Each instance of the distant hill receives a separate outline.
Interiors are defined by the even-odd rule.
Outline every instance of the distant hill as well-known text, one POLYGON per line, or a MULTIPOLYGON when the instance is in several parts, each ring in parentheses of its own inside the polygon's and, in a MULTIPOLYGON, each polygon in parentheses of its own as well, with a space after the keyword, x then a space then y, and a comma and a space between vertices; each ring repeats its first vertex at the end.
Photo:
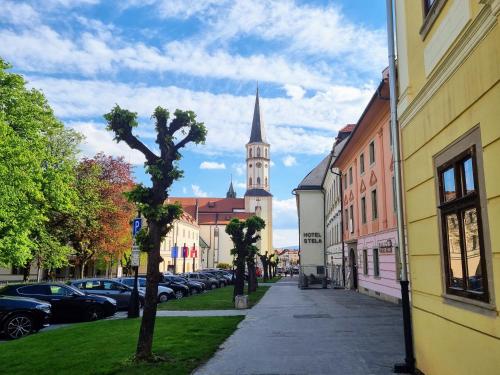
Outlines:
POLYGON ((288 246, 275 249, 278 250, 285 250, 285 249, 289 250, 293 250, 297 251, 299 250, 299 246, 297 245, 293 246, 288 246))

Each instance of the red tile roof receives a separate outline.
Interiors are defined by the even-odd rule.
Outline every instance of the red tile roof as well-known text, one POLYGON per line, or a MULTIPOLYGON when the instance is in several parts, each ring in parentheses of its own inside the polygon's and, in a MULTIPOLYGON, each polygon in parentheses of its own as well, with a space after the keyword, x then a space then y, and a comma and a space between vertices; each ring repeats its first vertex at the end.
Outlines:
POLYGON ((237 212, 233 213, 199 213, 198 221, 199 225, 213 225, 217 224, 224 225, 228 224, 232 218, 236 218, 244 220, 254 215, 253 213, 241 212, 237 212))
POLYGON ((354 129, 356 125, 357 124, 348 124, 346 125, 338 131, 341 132, 352 132, 354 129))

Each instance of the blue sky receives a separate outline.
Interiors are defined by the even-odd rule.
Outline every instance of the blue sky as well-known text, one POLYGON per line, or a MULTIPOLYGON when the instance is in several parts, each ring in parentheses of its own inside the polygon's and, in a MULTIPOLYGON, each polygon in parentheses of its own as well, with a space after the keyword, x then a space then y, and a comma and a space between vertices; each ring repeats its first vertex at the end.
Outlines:
POLYGON ((274 246, 296 245, 298 237, 295 202, 290 192, 300 181, 329 151, 337 130, 345 124, 356 122, 373 92, 386 65, 385 4, 383 0, 302 1, 238 0, 66 0, 22 1, 0 0, 0 56, 14 65, 14 70, 25 75, 30 85, 44 91, 57 116, 67 125, 83 133, 86 137, 81 154, 89 156, 101 151, 117 156, 121 155, 134 164, 137 180, 146 182, 140 154, 112 141, 112 135, 105 131, 102 115, 110 110, 115 103, 139 113, 140 126, 136 132, 147 144, 154 146, 154 129, 149 117, 156 106, 194 110, 209 129, 206 145, 186 148, 181 164, 186 176, 176 183, 171 192, 174 196, 224 196, 232 174, 239 197, 245 192, 244 146, 249 137, 256 85, 258 80, 263 117, 271 147, 271 190, 274 196, 274 246))

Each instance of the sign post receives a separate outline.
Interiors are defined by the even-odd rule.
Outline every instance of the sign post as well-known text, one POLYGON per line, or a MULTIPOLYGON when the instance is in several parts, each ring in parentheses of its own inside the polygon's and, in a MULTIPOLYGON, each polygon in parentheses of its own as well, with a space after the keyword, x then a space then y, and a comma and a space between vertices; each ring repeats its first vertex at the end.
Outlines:
POLYGON ((138 217, 133 220, 132 230, 133 238, 133 243, 131 255, 131 265, 134 270, 134 284, 130 299, 129 307, 128 312, 128 318, 135 318, 139 317, 140 313, 140 308, 138 288, 138 270, 140 263, 140 248, 136 243, 135 238, 137 234, 141 229, 142 225, 142 220, 139 213, 138 217))

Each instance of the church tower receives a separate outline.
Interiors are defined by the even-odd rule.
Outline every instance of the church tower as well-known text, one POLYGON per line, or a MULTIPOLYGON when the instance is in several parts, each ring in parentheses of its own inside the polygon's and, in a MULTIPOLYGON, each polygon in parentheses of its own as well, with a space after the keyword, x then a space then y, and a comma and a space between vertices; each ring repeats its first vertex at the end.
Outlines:
POLYGON ((259 95, 259 90, 257 86, 252 126, 249 141, 246 145, 247 186, 245 197, 245 206, 248 211, 253 212, 264 219, 266 223, 266 227, 261 233, 261 239, 258 245, 262 254, 266 252, 270 254, 275 252, 272 243, 272 195, 270 191, 270 144, 267 143, 264 125, 260 106, 259 95))

